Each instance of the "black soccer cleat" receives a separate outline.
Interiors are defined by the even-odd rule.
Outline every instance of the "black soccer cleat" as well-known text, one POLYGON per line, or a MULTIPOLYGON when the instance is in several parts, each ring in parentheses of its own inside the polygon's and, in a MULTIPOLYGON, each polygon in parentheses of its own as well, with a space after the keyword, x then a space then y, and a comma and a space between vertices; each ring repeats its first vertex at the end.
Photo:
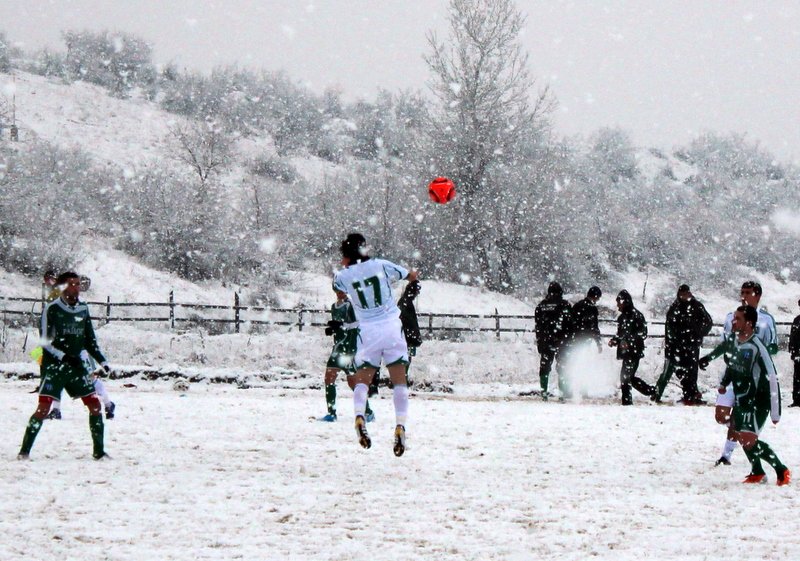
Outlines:
POLYGON ((60 409, 52 409, 49 414, 48 413, 47 419, 54 420, 61 420, 62 418, 61 412, 60 409))
POLYGON ((723 456, 716 461, 714 465, 716 466, 723 465, 731 465, 731 464, 730 460, 723 456))
POLYGON ((399 457, 403 455, 405 450, 406 437, 404 425, 397 425, 395 429, 394 436, 394 444, 393 451, 395 456, 399 457))
POLYGON ((358 415, 355 420, 355 429, 358 437, 359 443, 363 448, 368 449, 371 447, 371 440, 368 434, 366 427, 366 421, 363 415, 358 415))
POLYGON ((110 402, 105 408, 106 419, 114 419, 115 406, 115 402, 110 402))
POLYGON ((107 453, 103 452, 102 452, 98 454, 97 453, 93 453, 93 459, 96 460, 110 460, 111 458, 107 453))

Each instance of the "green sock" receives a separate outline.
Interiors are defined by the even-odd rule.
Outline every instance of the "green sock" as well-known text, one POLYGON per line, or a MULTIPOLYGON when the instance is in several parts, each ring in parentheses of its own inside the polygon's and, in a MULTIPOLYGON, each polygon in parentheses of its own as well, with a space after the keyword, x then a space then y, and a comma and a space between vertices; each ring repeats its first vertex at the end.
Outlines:
POLYGON ((765 473, 759 455, 756 451, 757 445, 748 450, 746 448, 744 451, 747 458, 751 464, 751 474, 756 475, 764 475, 765 473))
POLYGON ((540 374, 540 385, 542 394, 546 393, 547 391, 549 380, 549 373, 545 373, 547 374, 540 374))
POLYGON ((27 425, 19 454, 29 454, 31 450, 36 437, 42 426, 42 421, 34 416, 31 416, 27 425))
POLYGON ((336 383, 332 384, 325 384, 325 394, 326 402, 328 413, 335 416, 336 414, 336 396, 337 398, 336 383))
POLYGON ((89 421, 90 431, 93 443, 93 455, 96 459, 104 454, 104 425, 102 415, 89 415, 89 421))
POLYGON ((759 440, 753 448, 757 455, 768 463, 778 473, 783 472, 786 468, 771 448, 767 443, 759 440))
POLYGON ((369 402, 367 399, 365 410, 365 415, 369 415, 373 414, 373 412, 369 404, 369 402))

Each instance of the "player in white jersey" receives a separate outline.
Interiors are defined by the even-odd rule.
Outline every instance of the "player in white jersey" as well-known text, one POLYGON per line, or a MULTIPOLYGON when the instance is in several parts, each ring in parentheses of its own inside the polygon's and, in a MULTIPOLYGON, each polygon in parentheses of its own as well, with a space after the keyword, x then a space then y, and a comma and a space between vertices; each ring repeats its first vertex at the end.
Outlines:
MULTIPOLYGON (((778 352, 776 324, 774 318, 764 310, 757 309, 763 292, 760 283, 753 281, 747 281, 742 284, 740 295, 742 305, 751 306, 759 311, 755 332, 755 336, 763 343, 770 355, 774 355, 778 352)), ((726 392, 718 395, 716 401, 715 418, 718 423, 730 427, 731 416, 734 403, 734 392, 729 386, 726 392)), ((737 443, 729 429, 723 448, 721 456, 714 465, 730 465, 730 459, 737 443)), ((734 312, 730 312, 727 316, 724 325, 724 330, 720 341, 724 341, 732 336, 732 325, 734 312)))
POLYGON ((341 245, 342 263, 345 267, 334 276, 334 288, 348 294, 352 303, 359 325, 360 335, 355 360, 356 373, 353 377, 355 425, 361 446, 368 449, 372 444, 366 429, 365 412, 369 384, 382 362, 386 365, 393 387, 393 399, 396 416, 394 455, 401 456, 405 450, 405 427, 408 410, 408 389, 406 381, 406 365, 409 361, 407 345, 402 330, 400 311, 395 302, 391 287, 392 283, 405 279, 411 282, 417 279, 417 272, 408 270, 387 260, 372 258, 367 254, 365 237, 358 233, 350 233, 341 245))

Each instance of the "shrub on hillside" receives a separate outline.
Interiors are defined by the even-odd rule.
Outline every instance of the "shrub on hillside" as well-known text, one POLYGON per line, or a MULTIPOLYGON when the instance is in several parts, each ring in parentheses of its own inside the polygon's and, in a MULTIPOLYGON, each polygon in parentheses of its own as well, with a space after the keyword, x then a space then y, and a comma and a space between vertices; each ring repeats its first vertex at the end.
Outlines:
POLYGON ((120 32, 66 31, 63 36, 67 49, 65 57, 66 70, 69 78, 84 80, 108 88, 113 94, 122 96, 135 87, 145 87, 151 85, 155 79, 156 71, 151 59, 152 54, 150 45, 143 40, 132 35, 120 32))

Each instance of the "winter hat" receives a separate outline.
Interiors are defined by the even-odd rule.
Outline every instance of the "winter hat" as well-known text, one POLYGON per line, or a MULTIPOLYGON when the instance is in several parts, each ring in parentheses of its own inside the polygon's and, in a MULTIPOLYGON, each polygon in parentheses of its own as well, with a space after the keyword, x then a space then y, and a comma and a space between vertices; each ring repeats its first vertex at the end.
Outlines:
POLYGON ((587 293, 587 297, 592 298, 599 298, 602 296, 602 292, 600 288, 596 286, 592 286, 588 291, 587 293))
POLYGON ((548 296, 560 296, 564 293, 561 286, 558 282, 554 281, 549 284, 547 291, 548 296))
POLYGON ((368 257, 366 251, 366 241, 363 235, 359 233, 350 233, 345 240, 341 242, 340 250, 343 257, 348 258, 352 264, 363 260, 368 257))

